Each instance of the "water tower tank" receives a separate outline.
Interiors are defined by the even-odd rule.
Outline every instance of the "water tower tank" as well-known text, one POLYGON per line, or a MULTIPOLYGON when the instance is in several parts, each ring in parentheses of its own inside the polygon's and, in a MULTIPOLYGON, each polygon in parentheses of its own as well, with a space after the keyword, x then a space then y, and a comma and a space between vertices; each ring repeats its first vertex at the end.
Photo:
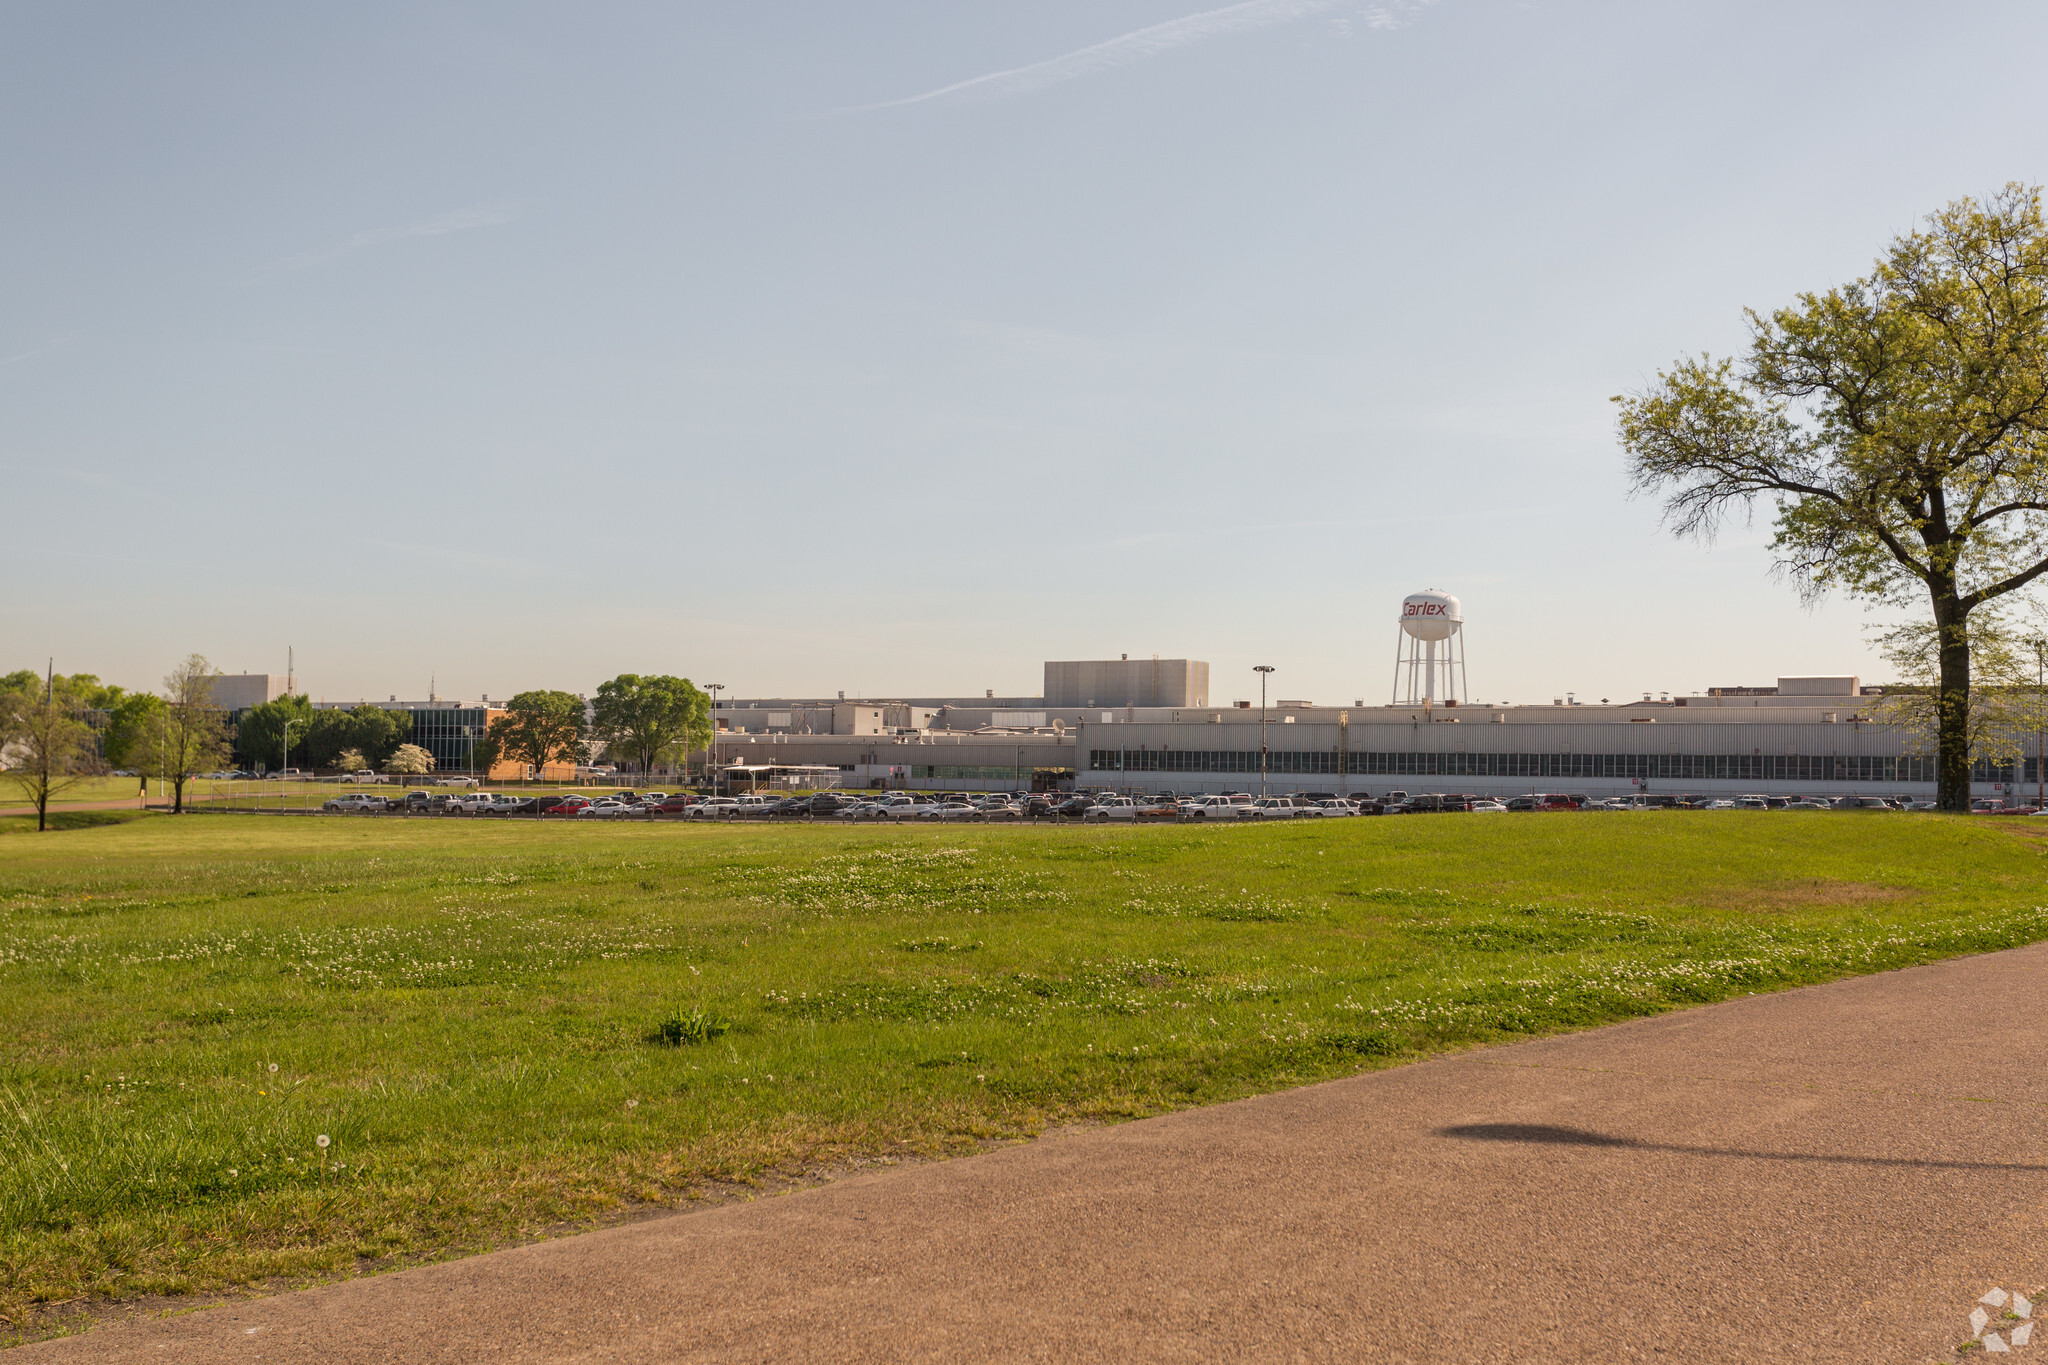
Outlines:
POLYGON ((1403 600, 1400 622, 1401 629, 1413 639, 1424 641, 1444 641, 1457 632, 1462 623, 1461 605, 1458 598, 1447 593, 1431 590, 1410 595, 1403 600))

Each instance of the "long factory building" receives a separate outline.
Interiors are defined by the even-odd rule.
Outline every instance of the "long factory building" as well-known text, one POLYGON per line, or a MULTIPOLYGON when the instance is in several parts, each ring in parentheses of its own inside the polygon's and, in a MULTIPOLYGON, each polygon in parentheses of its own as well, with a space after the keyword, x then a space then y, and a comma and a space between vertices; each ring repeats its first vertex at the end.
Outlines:
MULTIPOLYGON (((1779 678, 1775 687, 1719 687, 1703 695, 1598 705, 1560 700, 1550 705, 1437 704, 1333 707, 1292 700, 1256 705, 1214 705, 1208 698, 1208 666, 1196 660, 1126 660, 1046 664, 1046 689, 1040 697, 732 700, 717 708, 718 764, 765 774, 781 768, 836 770, 843 788, 900 787, 941 790, 1074 790, 1180 794, 1261 790, 1269 791, 1377 795, 1396 790, 1508 796, 1535 791, 1610 797, 1644 793, 1933 796, 1934 763, 1877 709, 1879 693, 1851 676, 1779 678)), ((1976 791, 1994 797, 2041 780, 2032 758, 2018 764, 1978 764, 1976 791)))

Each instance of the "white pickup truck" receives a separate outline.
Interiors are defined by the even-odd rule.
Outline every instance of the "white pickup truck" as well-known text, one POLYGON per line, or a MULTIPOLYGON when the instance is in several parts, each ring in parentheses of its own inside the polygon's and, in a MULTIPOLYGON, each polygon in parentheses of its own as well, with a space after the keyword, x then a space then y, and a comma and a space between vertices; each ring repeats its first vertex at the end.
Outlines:
POLYGON ((1183 819, 1236 820, 1246 817, 1250 810, 1251 798, 1242 796, 1211 795, 1191 798, 1182 803, 1183 819))
POLYGON ((740 803, 736 798, 713 796, 687 807, 684 813, 687 819, 711 819, 725 817, 736 813, 740 803))
POLYGON ((926 796, 910 794, 899 794, 884 799, 882 803, 882 818, 897 821, 916 819, 920 820, 935 819, 940 809, 940 803, 926 796))
POLYGON ((461 793, 450 798, 448 808, 470 814, 498 814, 521 804, 519 798, 504 794, 479 791, 461 793))
POLYGON ((1125 821, 1135 821, 1138 809, 1137 803, 1131 797, 1100 797, 1084 812, 1084 820, 1092 822, 1125 821))

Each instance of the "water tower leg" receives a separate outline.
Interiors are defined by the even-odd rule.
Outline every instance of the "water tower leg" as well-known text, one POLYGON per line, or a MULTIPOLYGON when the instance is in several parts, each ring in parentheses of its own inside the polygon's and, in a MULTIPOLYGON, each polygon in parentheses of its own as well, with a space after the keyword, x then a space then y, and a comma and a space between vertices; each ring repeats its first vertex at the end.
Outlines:
POLYGON ((1437 692, 1437 641, 1429 640, 1426 644, 1425 698, 1435 700, 1437 692))

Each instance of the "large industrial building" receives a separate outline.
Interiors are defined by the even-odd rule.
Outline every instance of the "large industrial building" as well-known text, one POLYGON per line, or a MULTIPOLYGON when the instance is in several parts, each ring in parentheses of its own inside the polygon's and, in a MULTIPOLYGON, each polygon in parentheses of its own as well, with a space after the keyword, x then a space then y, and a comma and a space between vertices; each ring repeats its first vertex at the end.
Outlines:
MULTIPOLYGON (((1335 707, 1283 699, 1264 706, 1209 704, 1209 664, 1189 658, 1047 662, 1040 697, 731 701, 716 708, 718 767, 762 776, 780 771, 837 772, 840 786, 978 790, 1068 789, 1181 794, 1263 790, 1379 796, 1391 791, 1461 793, 1502 797, 1538 791, 1611 798, 1639 794, 1901 795, 1933 797, 1933 762, 1884 711, 1881 692, 1852 676, 1778 678, 1776 685, 1714 688, 1704 694, 1592 705, 1561 696, 1548 706, 1475 704, 1464 696, 1464 623, 1458 598, 1433 590, 1408 597, 1396 624, 1402 644, 1389 703, 1335 707)), ((1977 763, 1975 790, 1990 797, 2041 781, 2040 763, 1977 763)))
MULTIPOLYGON (((1256 707, 1035 707, 962 699, 918 707, 869 702, 849 705, 736 702, 719 708, 719 763, 754 768, 797 765, 837 769, 844 787, 897 786, 962 790, 1065 788, 1176 793, 1258 791, 1262 776, 1271 792, 1309 791, 1380 795, 1390 790, 1508 795, 1546 790, 1609 797, 1647 792, 1721 794, 1923 794, 1935 790, 1931 758, 1909 752, 1908 737, 1873 714, 1873 691, 1845 676, 1779 679, 1777 686, 1714 690, 1707 695, 1614 704, 1476 705, 1426 698, 1412 706, 1331 707, 1291 701, 1256 707)), ((1987 796, 2039 778, 2032 760, 2020 765, 1979 764, 1979 786, 1987 796)))

